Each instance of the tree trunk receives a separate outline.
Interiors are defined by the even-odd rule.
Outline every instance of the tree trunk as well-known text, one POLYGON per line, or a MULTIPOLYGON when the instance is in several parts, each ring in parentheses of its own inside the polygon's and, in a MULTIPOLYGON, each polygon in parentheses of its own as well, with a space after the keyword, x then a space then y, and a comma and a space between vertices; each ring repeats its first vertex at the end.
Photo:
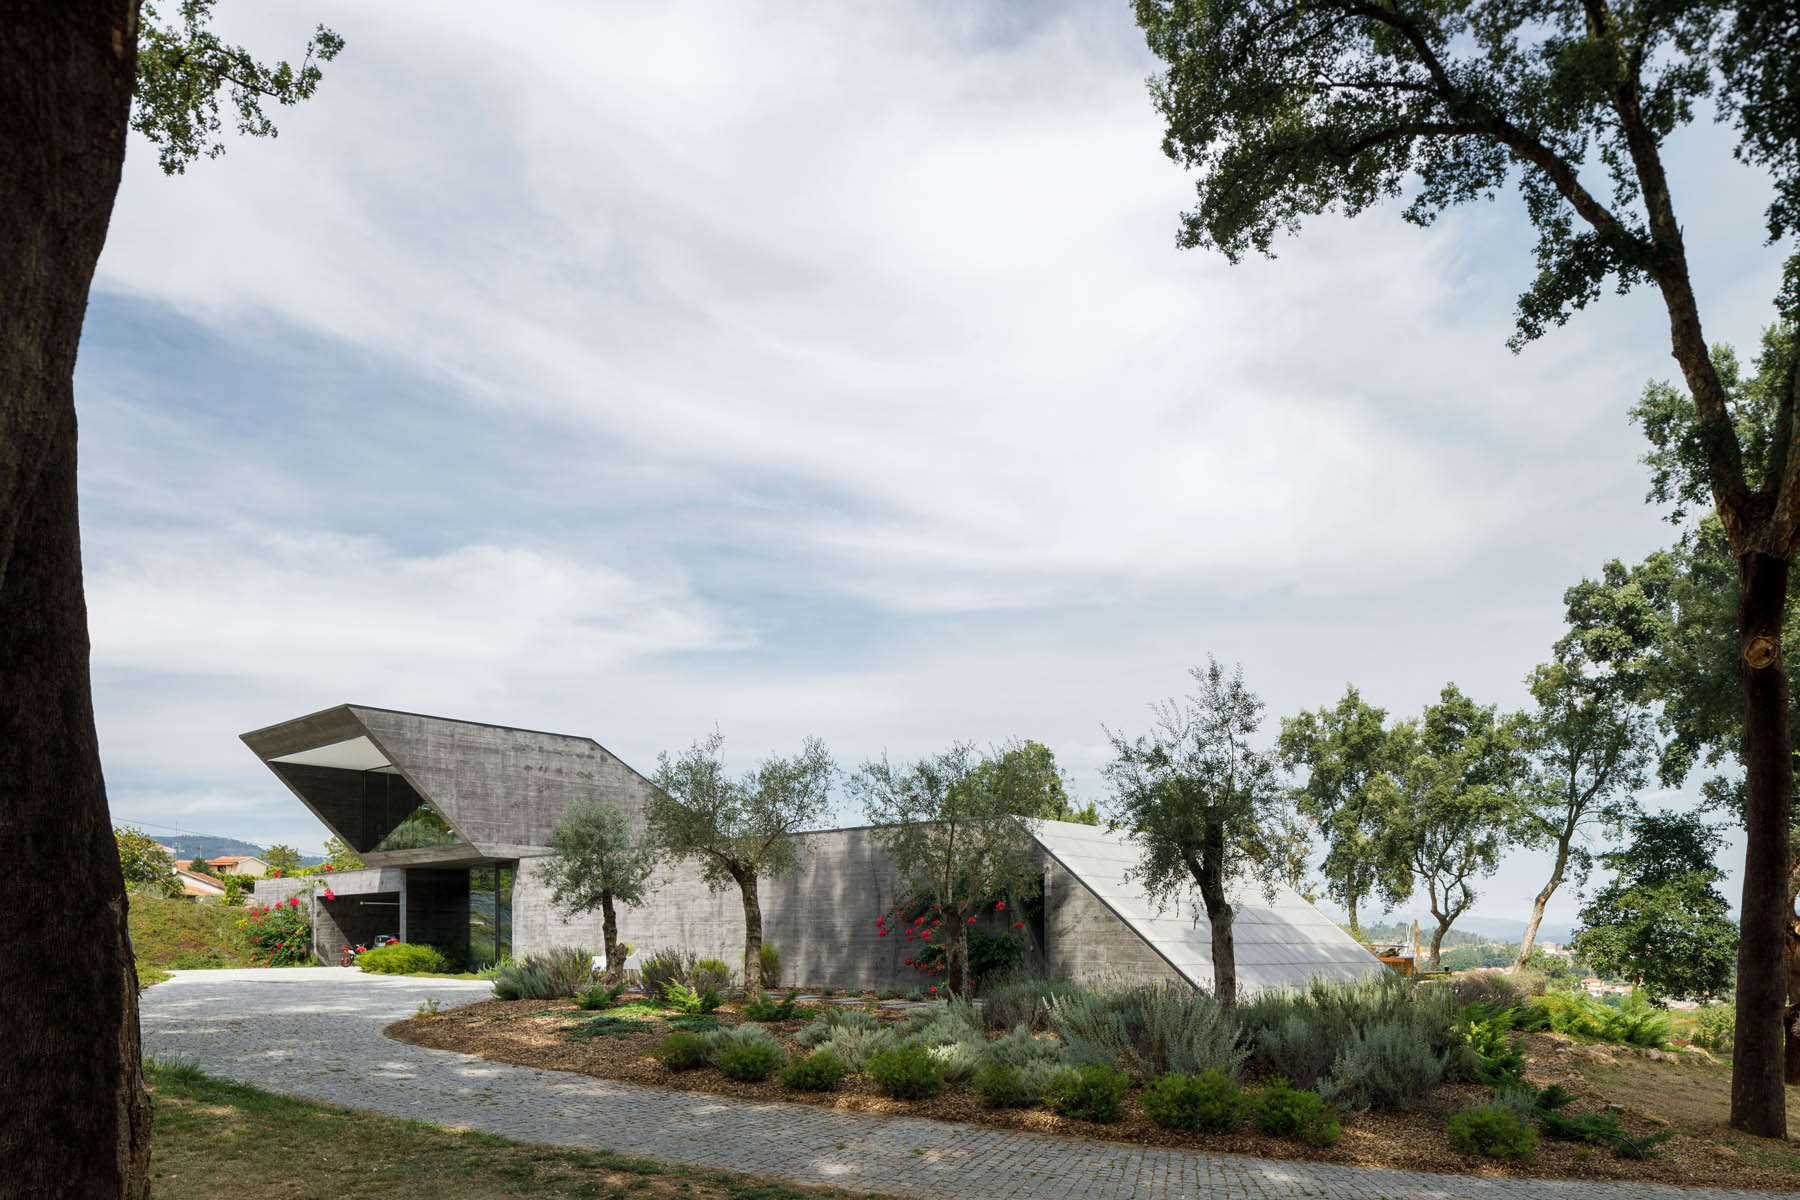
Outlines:
POLYGON ((745 943, 743 975, 745 993, 748 997, 762 993, 761 970, 762 922, 758 892, 758 879, 754 871, 739 875, 738 881, 741 890, 745 920, 745 943))
POLYGON ((605 979, 610 985, 624 978, 624 967, 623 956, 619 953, 616 912, 612 893, 608 890, 603 890, 600 896, 603 922, 603 951, 606 963, 605 979))
POLYGON ((1530 957, 1538 930, 1548 903, 1563 882, 1570 849, 1570 838, 1566 836, 1559 840, 1556 859, 1551 877, 1535 898, 1515 962, 1515 968, 1522 968, 1530 957))
POLYGON ((1787 893, 1789 819, 1793 796, 1793 768, 1788 726, 1788 687, 1779 649, 1789 564, 1779 558, 1752 551, 1741 556, 1739 623, 1745 705, 1746 833, 1745 869, 1741 905, 1730 1125, 1759 1137, 1786 1138, 1783 1037, 1787 990, 1785 902, 1787 893))
POLYGON ((1203 842, 1203 853, 1200 862, 1189 864, 1190 871, 1196 879, 1209 920, 1213 974, 1214 995, 1228 1021, 1234 1015, 1237 999, 1237 979, 1233 923, 1235 914, 1226 896, 1224 872, 1224 829, 1218 822, 1209 822, 1203 842))
POLYGON ((966 918, 946 914, 945 918, 949 932, 944 943, 946 963, 946 989, 950 994, 966 997, 969 985, 968 972, 968 947, 966 918))
POLYGON ((1800 918, 1795 915, 1796 900, 1800 900, 1800 860, 1794 857, 1793 828, 1790 824, 1790 863, 1784 919, 1787 927, 1786 962, 1788 984, 1785 1032, 1785 1079, 1788 1084, 1800 1084, 1800 918))
POLYGON ((150 1111, 141 1076, 136 980, 129 940, 123 876, 107 807, 93 719, 77 505, 73 372, 87 296, 119 182, 135 67, 136 5, 129 0, 60 3, 0 0, 0 845, 9 848, 0 870, 10 907, 0 937, 0 1073, 13 1082, 0 1097, 0 1170, 9 1196, 140 1197, 147 1195, 150 1111), (59 885, 48 889, 30 876, 41 863, 56 863, 59 885))
POLYGON ((1346 907, 1349 926, 1353 936, 1360 938, 1361 934, 1358 916, 1358 896, 1351 892, 1346 899, 1346 907))

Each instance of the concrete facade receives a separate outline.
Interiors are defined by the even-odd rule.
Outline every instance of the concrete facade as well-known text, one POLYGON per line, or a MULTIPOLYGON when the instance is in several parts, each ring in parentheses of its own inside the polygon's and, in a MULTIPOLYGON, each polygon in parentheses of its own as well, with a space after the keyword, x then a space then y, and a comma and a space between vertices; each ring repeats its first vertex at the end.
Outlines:
MULTIPOLYGON (((495 925, 480 941, 516 956, 572 945, 603 950, 601 914, 568 915, 554 906, 540 870, 558 817, 575 801, 605 797, 640 824, 653 785, 591 739, 345 705, 243 735, 243 740, 308 808, 364 858, 370 869, 321 877, 259 881, 257 902, 276 903, 297 892, 315 891, 317 945, 332 962, 340 945, 367 944, 379 932, 460 952, 471 947, 471 912, 495 925), (471 871, 512 868, 510 918, 488 915, 507 911, 496 882, 486 885, 493 900, 471 909, 471 871), (441 839, 440 844, 410 844, 402 834, 411 828, 441 839), (330 885, 337 898, 325 901, 321 882, 330 885)), ((1209 985, 1211 967, 1194 959, 1206 951, 1181 929, 1160 927, 1093 856, 1122 861, 1135 853, 1114 834, 1057 822, 1031 822, 1043 868, 1043 899, 978 917, 978 931, 1003 933, 1014 918, 1027 919, 1027 966, 1072 978, 1136 983, 1160 980, 1209 985)), ((879 935, 875 924, 900 898, 900 882, 875 829, 855 828, 803 833, 800 867, 789 876, 759 882, 764 939, 781 949, 783 984, 903 991, 932 982, 904 962, 917 943, 879 935)), ((674 948, 741 967, 744 943, 743 904, 736 886, 714 891, 702 881, 698 864, 678 862, 661 867, 646 905, 618 908, 620 938, 642 956, 674 948)), ((1322 927, 1345 943, 1289 971, 1295 983, 1321 971, 1346 978, 1380 965, 1321 917, 1322 927)))

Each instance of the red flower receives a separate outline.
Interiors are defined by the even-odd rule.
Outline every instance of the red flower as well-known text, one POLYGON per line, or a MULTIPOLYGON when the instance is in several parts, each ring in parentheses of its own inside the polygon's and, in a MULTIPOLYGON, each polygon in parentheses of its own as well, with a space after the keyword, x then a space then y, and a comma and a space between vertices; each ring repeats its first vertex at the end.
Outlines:
POLYGON ((1021 921, 1012 923, 1012 928, 1016 929, 1023 928, 1025 924, 1021 921))
POLYGON ((932 993, 934 993, 939 989, 934 985, 928 990, 932 993))
POLYGON ((328 886, 324 893, 324 898, 328 900, 335 899, 335 894, 328 886))
POLYGON ((280 878, 282 874, 282 870, 280 868, 276 868, 271 871, 270 876, 272 878, 280 878))
POLYGON ((972 924, 976 923, 977 917, 972 916, 967 919, 967 924, 972 924))
POLYGON ((1004 900, 997 902, 996 907, 996 911, 1004 911, 1007 906, 1004 900))
POLYGON ((887 933, 886 929, 878 930, 878 937, 885 937, 887 933))
POLYGON ((291 907, 297 907, 299 903, 297 895, 293 896, 290 896, 287 903, 291 907))

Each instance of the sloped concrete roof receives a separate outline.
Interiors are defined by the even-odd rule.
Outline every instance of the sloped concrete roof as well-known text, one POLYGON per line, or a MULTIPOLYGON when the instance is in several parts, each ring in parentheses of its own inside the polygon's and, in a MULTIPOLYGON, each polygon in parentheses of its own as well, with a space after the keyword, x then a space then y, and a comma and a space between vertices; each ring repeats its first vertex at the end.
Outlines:
MULTIPOLYGON (((1140 852, 1131 834, 1081 824, 1042 820, 1032 822, 1033 833, 1045 850, 1194 986, 1210 989, 1213 982, 1211 927, 1196 891, 1159 909, 1141 885, 1125 880, 1125 873, 1140 860, 1140 852)), ((1276 884, 1272 901, 1261 884, 1239 883, 1228 892, 1234 909, 1235 948, 1240 995, 1281 987, 1301 987, 1316 975, 1347 982, 1385 970, 1374 956, 1290 887, 1276 884)))

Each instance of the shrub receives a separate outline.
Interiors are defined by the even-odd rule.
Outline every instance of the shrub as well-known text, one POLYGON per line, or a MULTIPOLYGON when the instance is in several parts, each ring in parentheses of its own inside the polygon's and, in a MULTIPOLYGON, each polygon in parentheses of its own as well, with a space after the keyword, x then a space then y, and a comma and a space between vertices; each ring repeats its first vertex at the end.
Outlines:
POLYGON ((984 1060, 983 1045, 978 1041, 957 1041, 927 1047, 928 1052, 937 1064, 947 1083, 955 1084, 967 1083, 984 1060))
POLYGON ((824 1008, 810 1023, 795 1034, 794 1040, 804 1048, 814 1048, 829 1040, 841 1029, 872 1032, 878 1028, 880 1022, 870 1013, 860 1009, 848 1009, 833 1005, 824 1008))
POLYGON ((1037 1091, 1028 1084, 1025 1071, 1011 1063, 988 1058, 977 1069, 973 1078, 973 1088, 991 1108, 1024 1108, 1033 1106, 1038 1099, 1037 1091))
POLYGON ((938 1064, 926 1048, 915 1045, 902 1045, 868 1055, 866 1067, 874 1084, 883 1094, 900 1099, 921 1099, 936 1095, 944 1087, 945 1079, 938 1064))
POLYGON ((636 1033, 648 1031, 656 1028, 655 1023, 638 1018, 602 1013, 567 1029, 568 1041, 585 1042, 602 1036, 623 1040, 636 1033))
POLYGON ((1235 1027, 1212 996, 1190 988, 1161 983, 1099 992, 1075 989, 1051 1001, 1050 1024, 1068 1047, 1071 1060, 1118 1062, 1146 1076, 1174 1073, 1195 1074, 1214 1067, 1236 1077, 1246 1054, 1238 1045, 1235 1027))
POLYGON ((664 988, 665 1000, 680 1013, 687 1015, 703 1015, 712 1013, 720 1007, 722 1001, 716 989, 709 988, 702 992, 696 992, 692 987, 676 981, 669 981, 664 988))
POLYGON ((1446 1132, 1452 1147, 1465 1153, 1476 1153, 1492 1158, 1516 1160, 1527 1158, 1535 1149, 1538 1138, 1537 1131, 1514 1111, 1499 1104, 1489 1103, 1465 1109, 1452 1115, 1446 1120, 1446 1132))
POLYGON ((495 996, 500 999, 553 1000, 586 992, 593 984, 592 953, 579 947, 561 947, 536 955, 527 955, 517 963, 499 965, 491 973, 495 996))
POLYGON ((1140 1105, 1153 1121, 1164 1128, 1222 1133, 1235 1129, 1243 1116, 1244 1099, 1235 1081, 1216 1068, 1199 1075, 1165 1075, 1153 1080, 1140 1097, 1140 1105))
POLYGON ((782 966, 780 948, 775 943, 764 941, 761 945, 759 957, 762 984, 766 988, 774 988, 780 986, 781 964, 782 966))
POLYGON ((683 982, 697 993, 704 993, 709 990, 723 993, 731 986, 734 972, 728 964, 718 959, 703 959, 694 963, 684 975, 683 982))
POLYGON ((1735 1004, 1713 1004, 1700 1009, 1696 1015, 1694 1031, 1691 1040, 1693 1045, 1717 1052, 1729 1052, 1732 1046, 1735 1030, 1735 1004))
POLYGON ((249 957, 252 965, 276 967, 313 962, 311 943, 312 930, 309 910, 304 904, 292 903, 251 908, 236 924, 248 934, 251 944, 249 957))
POLYGON ((1102 1064, 1092 1064, 1087 1066, 1062 1068, 1053 1075, 1044 1091, 1044 1101, 1053 1112, 1069 1118, 1102 1123, 1116 1120, 1122 1112, 1123 1100, 1129 1084, 1129 1076, 1118 1068, 1102 1064))
POLYGON ((746 1029, 757 1029, 762 1037, 728 1037, 715 1044, 711 1056, 712 1064, 728 1078, 744 1082, 761 1082, 781 1068, 787 1059, 786 1051, 771 1037, 757 1026, 738 1026, 734 1034, 746 1029))
POLYGON ((848 1072, 847 1065, 830 1050, 822 1050, 794 1060, 781 1071, 780 1078, 784 1085, 795 1090, 816 1091, 831 1091, 848 1072))
POLYGON ((1409 1028, 1413 1041, 1446 1056, 1446 1071, 1459 1069, 1467 1057, 1457 1019, 1461 1006, 1449 988, 1434 984, 1419 984, 1387 971, 1349 984, 1314 978, 1306 988, 1266 992, 1238 1010, 1239 1026, 1259 1068, 1307 1087, 1324 1075, 1354 1034, 1388 1024, 1409 1028))
POLYGON ((874 1055, 900 1048, 900 1038, 892 1028, 842 1025, 817 1048, 832 1051, 852 1072, 859 1073, 869 1069, 869 1061, 874 1055))
POLYGON ((1549 993, 1533 1002, 1545 1010, 1550 1028, 1557 1032, 1603 1042, 1651 1048, 1665 1048, 1670 1030, 1668 1016, 1657 1011, 1639 994, 1633 993, 1614 1007, 1584 993, 1549 993))
POLYGON ((1276 1023, 1263 1026, 1254 1033, 1253 1053, 1263 1069, 1305 1087, 1314 1087, 1329 1074, 1343 1043, 1337 1031, 1301 1012, 1295 1011, 1286 1014, 1276 1023))
POLYGON ((1525 988, 1510 974, 1498 968, 1481 968, 1465 972, 1447 983, 1448 988, 1465 1004, 1480 1003, 1503 1009, 1523 1003, 1527 996, 1525 988))
POLYGON ((1266 1133, 1298 1140, 1313 1146, 1324 1147, 1335 1144, 1341 1135, 1341 1124, 1335 1112, 1316 1092, 1292 1088, 1286 1080, 1277 1078, 1255 1096, 1250 1109, 1256 1125, 1266 1133))
POLYGON ((1011 1030, 1022 1025, 1038 1033, 1049 1030, 1049 1006, 1053 1000, 1078 990, 1074 984, 1026 975, 1013 974, 982 987, 983 1008, 980 1013, 987 1030, 1011 1030))
POLYGON ((745 1016, 752 1021, 763 1022, 779 1022, 793 1019, 798 1013, 796 1002, 799 989, 792 990, 778 1002, 772 1001, 765 996, 749 997, 744 1006, 745 1016))
POLYGON ((603 984, 597 984, 587 992, 576 997, 576 1004, 580 1009, 588 1011, 598 1011, 613 1007, 627 986, 621 982, 609 988, 603 984))
POLYGON ((1061 1042, 1052 1037, 1034 1037, 1026 1026, 1020 1025, 1008 1034, 985 1043, 984 1054, 987 1059, 1018 1067, 1022 1069, 1034 1066, 1052 1068, 1066 1065, 1066 1052, 1061 1042))
POLYGON ((1521 1040, 1511 1033, 1518 1010, 1481 1003, 1472 1003, 1464 1011, 1461 1022, 1464 1038, 1479 1060, 1478 1073, 1482 1081, 1495 1085, 1522 1080, 1526 1061, 1521 1048, 1521 1040))
POLYGON ((667 1037, 652 1050, 651 1055, 671 1071, 683 1071, 695 1069, 705 1065, 708 1060, 708 1048, 705 1036, 694 1033, 675 1033, 667 1037))
POLYGON ((1610 1111, 1570 1115, 1540 1108, 1536 1114, 1547 1134, 1556 1139, 1607 1145, 1616 1157, 1641 1160, 1649 1157, 1653 1147, 1670 1138, 1673 1131, 1659 1131, 1640 1138, 1633 1138, 1623 1130, 1616 1115, 1610 1111))
POLYGON ((424 973, 443 973, 449 971, 449 964, 441 952, 431 946, 398 942, 370 949, 357 958, 357 965, 365 972, 393 975, 424 973))
POLYGON ((652 996, 662 996, 668 982, 685 982, 696 960, 691 952, 678 949, 659 949, 643 959, 639 966, 640 980, 646 994, 652 996))

